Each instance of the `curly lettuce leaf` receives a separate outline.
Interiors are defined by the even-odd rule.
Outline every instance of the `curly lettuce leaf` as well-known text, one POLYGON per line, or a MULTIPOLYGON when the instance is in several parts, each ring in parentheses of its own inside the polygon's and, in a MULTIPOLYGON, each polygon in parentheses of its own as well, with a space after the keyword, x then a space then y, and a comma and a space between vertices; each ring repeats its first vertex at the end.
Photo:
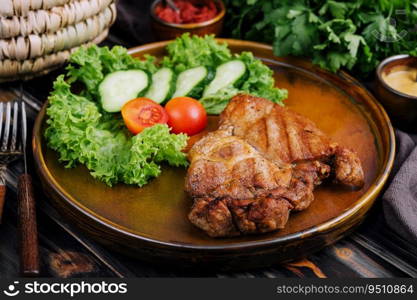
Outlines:
POLYGON ((232 55, 227 45, 223 43, 219 43, 215 40, 214 35, 208 35, 201 37, 195 35, 191 36, 189 33, 185 33, 173 42, 168 44, 166 48, 169 56, 165 56, 162 62, 162 65, 173 69, 178 73, 191 68, 200 66, 213 67, 217 66, 231 59, 232 55))
POLYGON ((60 75, 54 83, 54 89, 49 98, 49 105, 47 111, 48 118, 47 122, 48 126, 45 132, 45 137, 50 148, 58 152, 60 161, 64 163, 66 167, 73 167, 79 163, 83 164, 89 169, 92 176, 111 186, 119 182, 130 184, 144 185, 152 178, 160 174, 160 163, 165 162, 174 166, 183 166, 187 165, 186 155, 180 151, 186 146, 187 139, 185 135, 170 134, 167 125, 156 125, 133 137, 125 131, 120 129, 120 120, 102 114, 96 103, 83 96, 77 95, 71 92, 69 83, 64 80, 64 76, 60 75))
MULTIPOLYGON (((212 35, 207 35, 203 37, 195 36, 190 36, 187 32, 167 45, 168 56, 163 58, 162 65, 173 69, 178 73, 190 68, 200 66, 204 66, 210 70, 215 70, 221 64, 234 59, 241 59, 245 64, 247 69, 246 74, 242 79, 232 86, 223 88, 216 93, 204 97, 200 99, 208 114, 219 114, 225 108, 232 97, 240 93, 244 93, 266 98, 274 102, 282 105, 282 101, 288 96, 286 90, 275 87, 275 81, 273 77, 273 71, 260 60, 254 57, 251 52, 245 52, 233 55, 226 44, 218 43, 212 35)), ((201 97, 204 89, 201 89, 196 93, 191 96, 197 98, 201 97)))
POLYGON ((260 60, 255 58, 251 52, 243 52, 236 57, 244 62, 247 68, 248 75, 240 89, 242 92, 250 94, 268 99, 273 102, 278 104, 283 105, 283 100, 287 98, 288 94, 287 90, 278 88, 276 86, 275 80, 273 76, 273 71, 266 65, 260 60))
POLYGON ((219 114, 225 109, 231 98, 240 93, 241 92, 239 89, 232 87, 225 87, 227 88, 220 89, 217 93, 211 94, 200 99, 200 101, 208 114, 219 114))
POLYGON ((134 184, 141 186, 145 184, 153 177, 158 177, 161 171, 159 164, 164 161, 173 166, 187 166, 188 164, 185 154, 181 150, 187 145, 187 136, 183 134, 176 135, 174 134, 170 134, 168 126, 164 124, 157 124, 148 128, 132 138, 132 145, 130 149, 131 156, 128 162, 124 169, 123 179, 125 183, 134 184))
POLYGON ((265 98, 275 103, 283 105, 283 100, 287 98, 288 94, 287 90, 278 88, 275 85, 275 81, 273 75, 273 71, 261 61, 255 58, 251 52, 242 52, 241 54, 235 55, 235 59, 239 59, 245 63, 247 69, 246 74, 241 82, 236 85, 238 86, 231 86, 224 88, 213 94, 204 97, 199 101, 203 104, 208 114, 220 114, 225 108, 232 97, 240 93, 252 95, 265 98))
POLYGON ((116 71, 134 69, 140 69, 152 74, 158 69, 155 63, 155 57, 147 55, 141 60, 134 58, 128 54, 126 49, 120 46, 114 46, 111 50, 107 47, 99 47, 95 45, 87 47, 81 47, 71 55, 67 68, 69 80, 67 80, 71 83, 79 81, 85 85, 84 93, 96 97, 98 94, 98 85, 104 78, 108 74, 116 71))

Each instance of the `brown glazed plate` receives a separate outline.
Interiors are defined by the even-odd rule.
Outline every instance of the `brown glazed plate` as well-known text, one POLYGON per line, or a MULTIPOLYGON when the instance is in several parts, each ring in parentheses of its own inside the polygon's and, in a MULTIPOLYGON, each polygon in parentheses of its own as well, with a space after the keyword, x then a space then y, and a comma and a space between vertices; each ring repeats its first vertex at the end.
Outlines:
MULTIPOLYGON (((307 210, 292 214, 286 228, 273 233, 233 238, 213 239, 192 225, 186 217, 192 203, 183 190, 186 170, 180 168, 164 167, 162 174, 142 188, 120 184, 111 188, 92 178, 84 165, 69 170, 59 163, 55 152, 47 148, 43 137, 46 103, 36 121, 33 137, 33 150, 38 173, 45 191, 54 205, 64 217, 71 221, 87 234, 107 246, 140 259, 162 263, 176 263, 183 267, 196 266, 223 269, 247 269, 300 258, 336 241, 351 232, 362 221, 379 194, 391 170, 395 152, 394 132, 387 114, 369 92, 356 80, 344 72, 335 74, 322 70, 305 60, 275 57, 270 46, 251 42, 232 40, 219 40, 227 43, 233 52, 251 51, 274 70, 277 86, 288 89, 289 95, 286 106, 310 118, 335 141, 358 152, 364 168, 367 184, 360 190, 353 190, 330 184, 321 185, 315 192, 315 201, 307 210)), ((147 54, 162 57, 167 42, 159 42, 130 49, 130 54, 137 57, 147 54)), ((210 117, 210 129, 216 128, 216 117, 210 117)))

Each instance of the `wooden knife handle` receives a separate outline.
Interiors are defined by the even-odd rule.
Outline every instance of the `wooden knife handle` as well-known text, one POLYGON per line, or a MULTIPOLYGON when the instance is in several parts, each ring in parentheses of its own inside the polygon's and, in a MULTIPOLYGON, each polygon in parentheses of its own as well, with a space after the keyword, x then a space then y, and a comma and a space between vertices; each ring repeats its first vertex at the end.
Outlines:
POLYGON ((5 201, 6 185, 0 184, 0 225, 2 222, 2 218, 4 206, 5 201))
POLYGON ((19 177, 18 190, 19 220, 20 240, 20 267, 22 276, 29 277, 38 276, 40 272, 39 267, 39 256, 38 239, 35 202, 31 176, 27 174, 23 174, 19 177))

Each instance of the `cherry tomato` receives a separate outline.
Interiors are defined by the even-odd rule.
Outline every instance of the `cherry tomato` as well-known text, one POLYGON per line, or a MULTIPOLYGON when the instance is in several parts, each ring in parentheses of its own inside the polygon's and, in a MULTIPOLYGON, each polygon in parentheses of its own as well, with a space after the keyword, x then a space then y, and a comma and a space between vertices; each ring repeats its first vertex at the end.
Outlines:
POLYGON ((207 123, 207 115, 205 110, 202 104, 198 101, 192 98, 188 97, 179 97, 171 99, 166 105, 165 108, 169 116, 168 125, 172 128, 172 132, 177 134, 180 133, 185 133, 188 135, 192 135, 196 134, 200 132, 206 127, 207 123))
POLYGON ((127 127, 133 134, 137 134, 146 128, 154 125, 158 123, 165 124, 168 120, 168 116, 164 108, 160 105, 150 99, 146 98, 136 98, 126 103, 122 108, 121 113, 125 123, 127 127))

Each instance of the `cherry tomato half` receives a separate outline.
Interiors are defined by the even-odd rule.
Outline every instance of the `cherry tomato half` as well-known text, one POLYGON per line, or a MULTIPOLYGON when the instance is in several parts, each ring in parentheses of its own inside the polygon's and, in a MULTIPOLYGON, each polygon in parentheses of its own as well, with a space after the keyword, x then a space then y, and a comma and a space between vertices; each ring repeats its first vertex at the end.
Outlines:
POLYGON ((165 109, 169 116, 168 125, 172 128, 172 132, 177 134, 180 133, 185 133, 190 136, 196 134, 200 132, 206 127, 207 123, 207 115, 205 110, 202 104, 198 101, 192 98, 188 97, 178 97, 172 99, 166 104, 165 109))
POLYGON ((130 132, 137 134, 146 128, 154 125, 158 123, 165 124, 168 120, 168 116, 164 108, 160 105, 150 99, 146 98, 136 98, 126 103, 122 108, 121 113, 125 123, 130 132))

